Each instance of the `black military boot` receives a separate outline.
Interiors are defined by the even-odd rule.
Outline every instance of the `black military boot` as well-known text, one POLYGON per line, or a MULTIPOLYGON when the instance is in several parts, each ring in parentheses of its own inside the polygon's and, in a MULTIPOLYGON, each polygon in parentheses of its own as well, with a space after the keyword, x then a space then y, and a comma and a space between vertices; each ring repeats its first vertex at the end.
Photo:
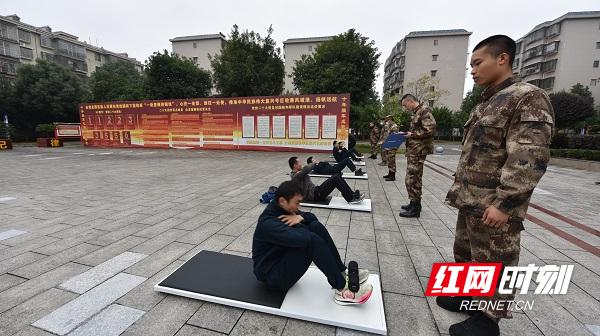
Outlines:
POLYGON ((377 159, 377 155, 375 154, 370 154, 372 155, 368 157, 371 159, 377 159))
POLYGON ((498 323, 488 316, 480 311, 478 311, 465 320, 465 321, 451 325, 449 329, 449 334, 452 336, 496 336, 500 335, 498 323))
POLYGON ((388 177, 384 179, 387 181, 393 181, 397 180, 395 178, 395 172, 389 172, 388 177))
POLYGON ((392 172, 388 170, 388 174, 383 176, 384 179, 387 179, 390 175, 392 172))
POLYGON ((407 210, 410 209, 410 208, 412 204, 413 203, 409 203, 409 204, 401 206, 402 211, 403 210, 407 210))
POLYGON ((462 312, 467 313, 470 315, 476 314, 477 310, 469 310, 469 305, 473 298, 469 296, 437 296, 436 301, 437 305, 442 308, 454 312, 462 312))
POLYGON ((411 201, 410 208, 407 210, 400 212, 399 215, 401 217, 412 218, 416 218, 420 217, 421 208, 421 204, 419 199, 418 201, 411 201))

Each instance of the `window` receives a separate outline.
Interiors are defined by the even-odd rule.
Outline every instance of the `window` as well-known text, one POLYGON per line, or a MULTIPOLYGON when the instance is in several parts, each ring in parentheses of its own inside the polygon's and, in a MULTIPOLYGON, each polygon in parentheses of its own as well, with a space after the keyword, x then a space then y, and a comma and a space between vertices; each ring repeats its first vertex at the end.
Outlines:
POLYGON ((600 61, 599 60, 595 60, 594 62, 593 60, 593 66, 594 68, 598 68, 599 66, 600 61))
POLYGON ((41 41, 41 45, 42 47, 51 48, 53 49, 54 47, 52 43, 52 40, 50 36, 45 35, 41 35, 40 39, 41 41))
POLYGON ((12 75, 16 75, 16 72, 17 64, 15 63, 8 62, 1 59, 0 60, 0 73, 3 73, 12 75))
POLYGON ((85 50, 81 47, 72 43, 67 42, 62 40, 58 40, 57 46, 59 54, 66 56, 75 58, 80 59, 85 59, 85 50))
POLYGON ((517 69, 519 66, 520 59, 518 58, 514 60, 513 65, 513 69, 517 69))
POLYGON ((541 71, 544 72, 546 72, 555 71, 556 69, 557 60, 555 59, 556 60, 552 60, 542 63, 541 67, 541 71))
POLYGON ((101 54, 99 54, 95 53, 94 56, 95 56, 95 60, 99 62, 103 61, 102 60, 102 58, 101 54))
POLYGON ((434 92, 435 91, 435 87, 433 86, 430 87, 430 92, 434 92))
POLYGON ((436 39, 434 39, 433 44, 435 46, 439 45, 438 44, 438 40, 436 39))
POLYGON ((27 31, 24 31, 19 29, 18 32, 18 34, 19 40, 25 42, 30 43, 31 41, 31 33, 27 31))
POLYGON ((440 55, 435 54, 437 55, 432 55, 432 61, 437 61, 438 60, 438 56, 440 55))
POLYGON ((46 52, 41 52, 41 57, 42 59, 50 61, 54 61, 54 55, 46 52))
POLYGON ((0 55, 8 56, 10 57, 19 58, 20 56, 19 45, 17 44, 10 43, 7 41, 1 41, 0 39, 0 55))
POLYGON ((193 42, 193 48, 197 48, 197 43, 195 42, 193 42))
POLYGON ((553 88, 554 82, 554 77, 549 77, 551 78, 548 78, 540 80, 540 85, 539 87, 543 89, 550 90, 553 88))
POLYGON ((437 73, 437 70, 431 70, 431 77, 436 77, 437 73))
POLYGON ((596 86, 597 84, 597 79, 591 79, 590 84, 590 86, 596 86))
POLYGON ((308 51, 311 52, 313 51, 313 46, 311 45, 308 46, 308 51))
POLYGON ((32 60, 33 58, 33 53, 32 49, 26 48, 24 47, 20 47, 20 50, 21 58, 29 59, 32 60))
POLYGON ((433 106, 435 102, 435 100, 429 100, 428 103, 429 107, 433 107, 433 106))
POLYGON ((198 57, 193 57, 192 59, 194 64, 197 64, 198 62, 198 57))
POLYGON ((17 30, 16 26, 8 25, 1 23, 0 24, 0 37, 11 39, 17 41, 18 39, 17 34, 17 30))
POLYGON ((596 49, 600 49, 600 42, 596 42, 596 49))

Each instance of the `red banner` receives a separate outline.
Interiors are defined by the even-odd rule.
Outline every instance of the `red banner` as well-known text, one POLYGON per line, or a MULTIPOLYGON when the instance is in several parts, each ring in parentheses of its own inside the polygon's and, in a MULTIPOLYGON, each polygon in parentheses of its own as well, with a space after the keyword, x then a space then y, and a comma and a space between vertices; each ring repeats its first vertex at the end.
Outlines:
POLYGON ((350 97, 347 93, 340 95, 315 95, 192 99, 94 103, 80 105, 80 112, 82 131, 82 140, 85 146, 119 147, 188 148, 257 150, 280 151, 302 150, 313 151, 330 151, 332 141, 336 139, 346 141, 348 137, 350 97))

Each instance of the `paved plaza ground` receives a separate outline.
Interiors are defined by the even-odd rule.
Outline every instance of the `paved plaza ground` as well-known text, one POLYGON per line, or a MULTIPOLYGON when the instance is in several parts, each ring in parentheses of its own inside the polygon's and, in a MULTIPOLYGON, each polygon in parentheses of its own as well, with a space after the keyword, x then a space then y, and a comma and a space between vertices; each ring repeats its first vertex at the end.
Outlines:
MULTIPOLYGON (((0 154, 0 335, 53 335, 33 325, 39 320, 65 328, 65 323, 78 328, 63 329, 75 335, 100 335, 108 331, 130 335, 359 335, 363 333, 153 292, 156 283, 200 250, 210 250, 250 257, 253 230, 264 207, 257 200, 266 189, 287 179, 289 153, 134 149, 95 149, 70 145, 59 149, 20 147, 0 154)), ((312 210, 331 233, 343 258, 353 260, 381 276, 387 325, 390 335, 447 335, 449 325, 465 319, 465 315, 447 312, 436 306, 434 298, 423 295, 433 262, 453 261, 452 244, 457 211, 443 204, 460 151, 449 145, 444 154, 429 156, 424 175, 424 208, 420 219, 399 218, 398 211, 407 201, 404 179, 405 158, 399 155, 397 182, 386 182, 381 178, 388 170, 367 159, 368 180, 349 180, 350 185, 363 191, 373 200, 373 213, 317 209, 312 210)), ((520 264, 574 264, 575 268, 568 294, 546 296, 520 295, 516 299, 535 299, 533 311, 516 312, 513 319, 501 322, 502 335, 600 335, 600 184, 600 174, 550 166, 534 195, 522 239, 520 264)))

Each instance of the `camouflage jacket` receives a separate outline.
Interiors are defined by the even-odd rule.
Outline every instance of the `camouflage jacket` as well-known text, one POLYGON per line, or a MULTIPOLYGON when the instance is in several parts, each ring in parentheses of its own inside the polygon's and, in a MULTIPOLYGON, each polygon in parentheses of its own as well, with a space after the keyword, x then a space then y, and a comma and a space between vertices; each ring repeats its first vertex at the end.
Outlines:
POLYGON ((433 139, 436 128, 436 122, 429 107, 421 104, 416 109, 411 119, 410 126, 411 137, 407 138, 406 143, 406 156, 415 156, 433 154, 433 139))
POLYGON ((382 144, 385 140, 389 134, 390 130, 390 123, 389 121, 385 121, 382 128, 379 139, 378 144, 382 144))
POLYGON ((455 176, 455 180, 447 195, 447 203, 474 215, 480 216, 491 205, 508 214, 510 222, 518 223, 521 230, 533 190, 545 172, 549 158, 549 146, 552 137, 554 122, 554 112, 547 94, 542 90, 530 84, 517 82, 511 78, 495 87, 486 89, 482 96, 482 101, 473 109, 465 126, 463 141, 463 150, 455 176))
POLYGON ((377 126, 373 126, 370 131, 369 140, 370 138, 370 143, 377 143, 379 139, 379 129, 377 126))

